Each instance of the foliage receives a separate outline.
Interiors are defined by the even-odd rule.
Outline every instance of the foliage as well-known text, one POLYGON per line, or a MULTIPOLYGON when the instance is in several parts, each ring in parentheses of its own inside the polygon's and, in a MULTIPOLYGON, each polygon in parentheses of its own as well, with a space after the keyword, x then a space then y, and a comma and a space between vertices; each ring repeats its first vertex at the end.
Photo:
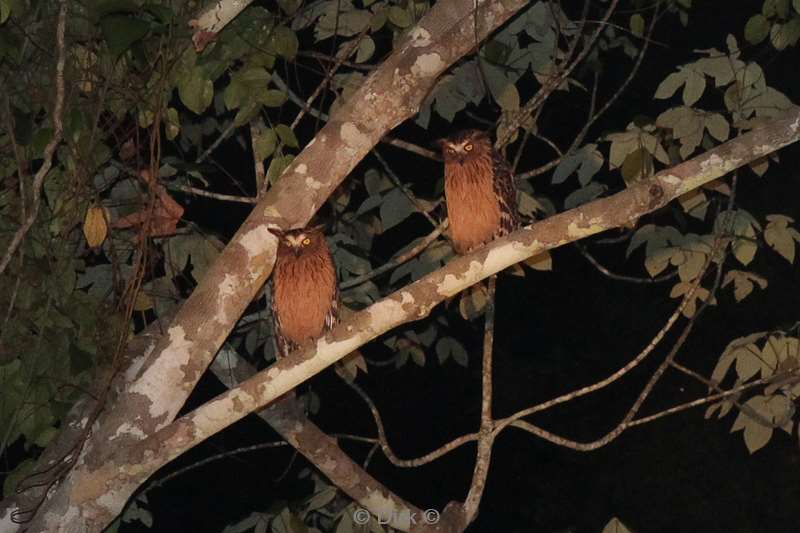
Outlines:
POLYGON ((745 445, 752 454, 766 445, 771 439, 775 429, 780 429, 791 435, 798 424, 794 420, 796 399, 800 393, 800 383, 792 375, 800 366, 800 339, 796 336, 797 329, 795 325, 794 335, 781 331, 756 333, 733 340, 722 354, 711 376, 712 384, 722 384, 728 376, 735 377, 735 386, 740 387, 750 384, 759 385, 761 394, 753 394, 745 401, 741 402, 741 394, 732 395, 706 409, 706 418, 716 415, 721 418, 728 414, 735 405, 740 410, 732 425, 731 432, 742 430, 745 445))
MULTIPOLYGON (((145 322, 169 315, 201 279, 224 245, 207 218, 183 215, 201 193, 232 191, 251 198, 272 185, 314 132, 292 119, 311 94, 307 82, 326 83, 329 98, 310 99, 314 122, 335 111, 429 9, 430 2, 319 0, 305 4, 291 0, 251 5, 200 52, 193 47, 187 29, 196 2, 91 1, 71 4, 67 32, 69 94, 64 120, 64 140, 45 182, 41 209, 16 258, 0 277, 0 309, 7 310, 0 338, 0 453, 19 442, 32 457, 53 438, 71 405, 87 391, 101 390, 117 366, 121 341, 145 322), (253 158, 265 175, 242 181, 215 159, 214 150, 222 143, 253 158)), ((732 34, 721 47, 703 50, 652 88, 655 105, 625 117, 614 130, 584 132, 557 159, 550 182, 519 179, 519 210, 527 218, 547 216, 634 184, 782 114, 792 101, 769 83, 762 67, 732 34)), ((738 303, 769 287, 768 261, 794 261, 800 236, 794 219, 786 213, 753 214, 735 204, 735 188, 720 180, 683 196, 675 210, 665 209, 633 224, 624 257, 650 279, 670 278, 670 298, 683 298, 700 282, 682 313, 690 319, 701 305, 722 300, 711 279, 698 280, 709 263, 722 268, 729 253, 736 261, 720 281, 738 303)), ((581 24, 580 14, 537 0, 443 76, 422 104, 415 126, 432 131, 443 124, 473 121, 511 139, 510 160, 550 128, 535 107, 537 93, 575 57, 573 47, 588 44, 595 26, 581 24)), ((438 205, 441 175, 431 193, 378 158, 368 160, 331 198, 325 210, 332 222, 329 243, 336 261, 345 307, 358 309, 446 264, 455 254, 445 235, 387 273, 366 279, 380 264, 377 241, 429 222, 431 232, 445 214, 438 205)), ((7 247, 31 203, 30 176, 41 164, 44 147, 53 134, 52 95, 54 3, 0 2, 0 61, 4 86, 0 161, 0 251, 7 247)), ((477 350, 458 338, 455 313, 437 309, 429 320, 399 329, 380 341, 394 366, 469 365, 477 350)), ((604 26, 582 72, 577 70, 556 87, 559 99, 586 108, 595 95, 588 83, 622 55, 630 66, 642 52, 652 14, 645 10, 627 16, 625 24, 604 26)), ((797 368, 797 332, 770 332, 735 340, 721 356, 711 379, 718 385, 735 374, 735 387, 797 368)), ((742 403, 759 418, 742 409, 733 425, 751 452, 767 444, 776 428, 792 433, 797 383, 769 382, 742 403)), ((229 527, 230 531, 307 522, 316 511, 331 523, 351 517, 353 504, 335 500, 336 490, 314 477, 315 494, 306 501, 255 514, 229 527)), ((741 31, 751 45, 767 41, 777 51, 796 46, 800 35, 800 2, 767 0, 741 31)), ((268 286, 231 334, 230 345, 255 363, 274 359, 268 286)), ((461 294, 456 307, 464 320, 479 319, 487 303, 485 288, 477 286, 461 294)), ((128 508, 127 518, 152 523, 145 497, 128 508)), ((24 460, 5 481, 6 496, 33 466, 24 460)), ((692 2, 671 2, 666 11, 686 24, 692 2)), ((707 416, 728 414, 740 397, 732 395, 708 409, 707 416)), ((534 270, 551 270, 559 258, 544 254, 526 263, 534 270)), ((390 261, 416 248, 425 236, 397 245, 390 261)), ((762 159, 750 167, 757 176, 765 175, 774 159, 762 159)), ((218 213, 228 210, 228 204, 213 204, 218 213)), ((531 270, 518 268, 509 273, 524 276, 531 270)))

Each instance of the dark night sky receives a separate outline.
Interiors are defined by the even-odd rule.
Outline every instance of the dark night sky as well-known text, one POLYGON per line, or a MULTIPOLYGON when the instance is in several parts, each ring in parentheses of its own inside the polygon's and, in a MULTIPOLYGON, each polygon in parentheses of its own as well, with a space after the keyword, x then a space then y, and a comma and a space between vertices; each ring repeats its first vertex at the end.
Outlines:
MULTIPOLYGON (((734 416, 705 422, 702 410, 692 410, 625 432, 617 441, 597 451, 585 453, 562 449, 516 430, 507 430, 497 441, 479 517, 469 531, 598 531, 614 515, 639 532, 697 531, 718 532, 790 531, 796 529, 796 504, 800 499, 797 438, 778 431, 766 448, 750 456, 739 433, 729 434, 734 416)), ((523 279, 502 276, 498 284, 495 371, 495 414, 502 416, 605 377, 638 353, 674 310, 678 301, 669 297, 670 284, 651 286, 608 281, 571 247, 555 251, 553 272, 536 272, 523 279)), ((372 368, 359 382, 375 400, 387 426, 389 440, 400 457, 416 457, 478 427, 480 407, 480 347, 483 322, 465 323, 453 308, 448 312, 454 329, 471 354, 468 369, 449 362, 440 367, 431 356, 426 367, 372 368)), ((194 470, 148 493, 157 531, 221 531, 226 524, 280 500, 306 496, 311 485, 296 480, 305 463, 299 458, 283 481, 274 481, 285 469, 292 451, 282 448, 244 454, 194 470)), ((729 289, 722 292, 719 305, 704 312, 678 360, 707 376, 730 339, 797 321, 798 269, 762 247, 750 269, 768 277, 770 286, 736 305, 729 289)), ((679 65, 695 59, 692 48, 724 47, 726 33, 733 32, 740 38, 750 9, 723 8, 726 2, 696 2, 685 30, 670 16, 659 28, 654 39, 670 45, 653 47, 635 83, 587 138, 592 139, 604 131, 623 129, 639 109, 653 117, 671 104, 650 100, 658 83, 679 65)), ((598 438, 617 424, 677 335, 671 334, 648 362, 615 386, 535 417, 532 422, 556 433, 583 441, 598 438)), ((416 469, 398 470, 377 453, 368 471, 398 494, 422 508, 442 508, 448 501, 464 499, 472 475, 475 447, 470 444, 429 465, 416 469)), ((763 221, 766 213, 783 213, 800 219, 799 149, 796 145, 781 152, 781 164, 761 180, 745 170, 740 181, 739 204, 763 221)), ((323 404, 316 422, 327 432, 375 435, 373 422, 362 402, 329 371, 311 381, 323 404)), ((276 439, 266 425, 251 417, 218 435, 165 468, 157 477, 217 452, 276 439)), ((800 87, 796 83, 797 50, 777 54, 761 47, 744 55, 764 66, 768 82, 800 103, 800 87)), ((706 389, 672 373, 662 380, 642 411, 646 414, 702 396, 706 389)), ((382 151, 421 196, 432 189, 417 176, 436 176, 439 166, 383 147, 382 151)), ((540 119, 540 131, 567 142, 577 130, 581 116, 572 117, 554 100, 540 119)), ((376 254, 387 256, 427 228, 414 217, 377 242, 376 254)), ((624 244, 606 250, 596 246, 589 248, 616 270, 643 275, 641 251, 624 264, 624 244)), ((439 120, 428 133, 413 125, 402 125, 397 134, 423 144, 451 128, 439 120)), ((191 400, 189 408, 222 391, 213 378, 206 377, 191 400)), ((247 212, 241 207, 224 213, 214 204, 215 214, 228 218, 229 225, 212 229, 230 235, 247 212)), ((229 146, 231 169, 250 176, 251 166, 229 146)), ((630 62, 607 68, 605 87, 615 87, 613 77, 626 74, 630 62)), ((187 215, 201 220, 208 203, 194 200, 187 215)), ((361 462, 368 448, 347 442, 343 447, 361 462)), ((527 169, 551 156, 526 155, 527 169)), ((375 358, 388 356, 381 346, 364 349, 375 358)), ((549 194, 549 175, 534 182, 549 194)), ((121 527, 124 532, 138 531, 135 524, 121 527)))

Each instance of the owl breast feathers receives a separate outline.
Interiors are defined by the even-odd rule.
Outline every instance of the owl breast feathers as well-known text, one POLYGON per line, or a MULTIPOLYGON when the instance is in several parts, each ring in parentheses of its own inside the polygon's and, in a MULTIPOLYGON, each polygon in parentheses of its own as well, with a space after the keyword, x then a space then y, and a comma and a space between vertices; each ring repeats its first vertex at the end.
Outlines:
POLYGON ((439 142, 445 163, 445 194, 451 234, 455 251, 460 254, 465 254, 495 238, 505 235, 519 227, 515 188, 511 169, 501 154, 493 148, 491 141, 487 134, 478 130, 466 130, 439 142))
POLYGON ((290 351, 307 342, 321 337, 335 325, 338 316, 339 294, 335 265, 323 233, 320 228, 283 231, 269 228, 279 239, 276 263, 272 277, 272 307, 279 357, 285 357, 290 351))

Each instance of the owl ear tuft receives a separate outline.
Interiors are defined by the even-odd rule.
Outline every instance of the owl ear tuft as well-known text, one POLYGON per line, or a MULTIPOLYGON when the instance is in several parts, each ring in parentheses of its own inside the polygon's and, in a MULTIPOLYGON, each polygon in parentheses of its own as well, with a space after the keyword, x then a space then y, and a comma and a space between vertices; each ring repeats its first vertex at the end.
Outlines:
POLYGON ((269 227, 266 229, 280 240, 284 239, 285 233, 282 229, 275 227, 269 227))
POLYGON ((474 129, 475 130, 470 130, 470 134, 473 138, 478 139, 484 139, 489 140, 491 139, 490 134, 486 131, 474 129))
POLYGON ((328 226, 326 223, 322 223, 314 225, 308 228, 307 231, 312 232, 317 232, 324 233, 328 226))

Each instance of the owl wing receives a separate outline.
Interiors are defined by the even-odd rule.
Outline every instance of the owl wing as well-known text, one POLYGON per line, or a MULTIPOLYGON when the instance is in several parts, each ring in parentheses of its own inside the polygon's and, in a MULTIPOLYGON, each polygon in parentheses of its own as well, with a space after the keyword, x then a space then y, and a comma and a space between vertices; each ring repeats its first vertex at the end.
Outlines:
POLYGON ((284 336, 281 329, 279 314, 273 309, 273 329, 276 346, 276 360, 285 357, 293 350, 297 347, 297 345, 284 336))
POLYGON ((500 226, 494 237, 506 235, 519 227, 520 223, 517 207, 516 188, 512 171, 506 160, 498 150, 492 149, 492 162, 494 173, 494 178, 493 182, 494 190, 499 202, 501 214, 500 226))
POLYGON ((338 321, 339 315, 340 296, 338 282, 335 282, 330 308, 329 309, 325 316, 325 331, 331 331, 338 321))

